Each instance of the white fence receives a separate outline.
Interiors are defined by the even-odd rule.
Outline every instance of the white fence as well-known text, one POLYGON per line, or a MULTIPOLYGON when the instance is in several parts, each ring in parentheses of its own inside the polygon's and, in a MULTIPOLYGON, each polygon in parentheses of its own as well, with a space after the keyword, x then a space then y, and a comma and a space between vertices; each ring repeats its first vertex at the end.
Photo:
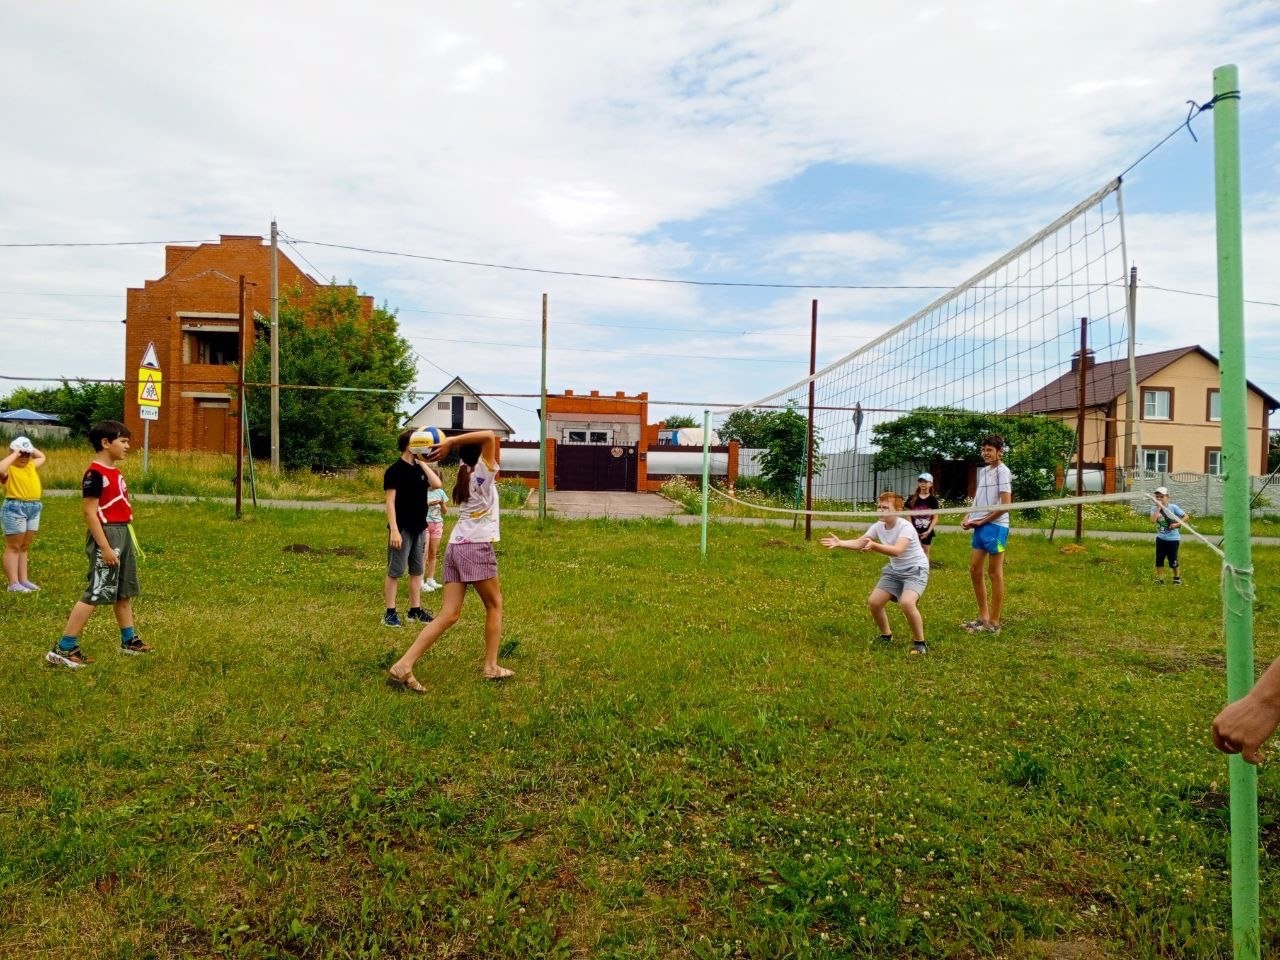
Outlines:
MULTIPOLYGON (((897 468, 887 471, 877 471, 872 464, 873 454, 846 452, 827 454, 824 470, 815 478, 813 494, 815 500, 830 500, 854 502, 873 502, 882 491, 893 490, 905 496, 915 491, 919 469, 897 468)), ((739 455, 739 475, 746 477, 758 476, 762 473, 759 460, 767 450, 742 448, 739 455)))

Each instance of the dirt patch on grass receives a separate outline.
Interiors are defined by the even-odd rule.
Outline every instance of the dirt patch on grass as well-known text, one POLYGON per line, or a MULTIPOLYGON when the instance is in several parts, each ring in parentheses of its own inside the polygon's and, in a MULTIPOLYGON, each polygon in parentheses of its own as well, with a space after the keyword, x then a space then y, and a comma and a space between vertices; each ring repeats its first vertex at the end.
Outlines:
POLYGON ((314 554, 325 555, 329 554, 342 557, 358 557, 362 554, 358 548, 351 546, 338 546, 330 548, 315 548, 303 543, 296 543, 284 546, 281 552, 297 554, 314 554))
POLYGON ((1031 941, 1026 944, 1028 951, 1024 956, 1038 960, 1107 960, 1115 955, 1107 950, 1104 945, 1092 940, 1079 940, 1066 942, 1044 941, 1031 941))

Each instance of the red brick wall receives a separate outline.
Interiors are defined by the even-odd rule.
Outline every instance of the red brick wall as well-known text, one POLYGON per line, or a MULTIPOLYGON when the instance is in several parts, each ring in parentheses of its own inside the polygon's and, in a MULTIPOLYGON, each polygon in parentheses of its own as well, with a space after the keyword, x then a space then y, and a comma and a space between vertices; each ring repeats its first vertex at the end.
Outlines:
MULTIPOLYGON (((164 379, 159 419, 150 424, 150 445, 157 449, 235 451, 238 399, 226 390, 238 380, 235 366, 183 362, 182 312, 238 314, 239 276, 245 276, 246 349, 252 349, 255 312, 270 320, 270 247, 262 237, 223 235, 217 244, 166 247, 164 276, 127 290, 125 366, 125 421, 137 439, 144 434, 137 401, 137 372, 148 343, 154 343, 164 379), (206 426, 213 415, 200 406, 215 395, 231 397, 222 443, 216 446, 206 442, 206 426), (212 395, 208 397, 189 396, 194 393, 212 395)), ((278 257, 278 278, 281 291, 301 288, 304 299, 315 293, 320 286, 282 253, 278 257)), ((372 316, 373 297, 360 297, 365 318, 372 316)), ((235 323, 231 319, 204 322, 235 323)))

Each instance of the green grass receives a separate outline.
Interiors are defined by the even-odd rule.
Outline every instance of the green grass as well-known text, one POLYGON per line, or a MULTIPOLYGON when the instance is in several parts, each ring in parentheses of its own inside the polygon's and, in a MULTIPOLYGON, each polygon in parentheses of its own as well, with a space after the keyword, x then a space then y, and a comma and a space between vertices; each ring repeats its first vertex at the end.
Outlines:
MULTIPOLYGON (((1030 537, 1011 543, 1005 635, 970 638, 953 625, 972 614, 963 537, 941 536, 924 608, 932 651, 923 661, 877 647, 863 604, 881 561, 806 544, 786 529, 716 525, 707 562, 698 561, 698 531, 663 522, 505 520, 501 559, 512 682, 482 682, 479 602, 469 597, 462 621, 418 666, 428 697, 389 691, 382 675, 412 635, 379 627, 384 532, 372 516, 319 511, 259 511, 236 523, 225 506, 139 503, 137 528, 148 553, 137 620, 155 655, 121 658, 109 611, 97 612, 82 640, 99 663, 75 673, 41 663, 81 585, 83 531, 73 499, 48 499, 31 569, 41 593, 0 596, 6 638, 0 660, 0 957, 81 957, 1229 957, 1226 761, 1208 746, 1208 724, 1223 700, 1218 565, 1202 546, 1184 546, 1185 589, 1150 587, 1151 544, 1090 542, 1080 555, 1030 537)), ((1273 593, 1280 554, 1257 549, 1259 662, 1280 653, 1273 593)), ((1264 893, 1280 882, 1277 771, 1261 770, 1264 893)), ((1280 904, 1263 895, 1265 954, 1279 948, 1280 904)))

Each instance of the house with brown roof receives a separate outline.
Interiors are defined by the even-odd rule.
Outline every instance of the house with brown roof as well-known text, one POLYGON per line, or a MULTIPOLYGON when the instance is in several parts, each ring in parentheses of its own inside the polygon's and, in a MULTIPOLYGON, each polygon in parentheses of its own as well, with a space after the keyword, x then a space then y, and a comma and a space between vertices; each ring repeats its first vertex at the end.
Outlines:
MULTIPOLYGON (((1128 360, 1093 363, 1091 351, 1085 354, 1085 390, 1084 469, 1105 469, 1107 492, 1114 490, 1115 467, 1133 463, 1140 453, 1137 467, 1163 474, 1178 472, 1219 475, 1223 472, 1220 403, 1220 372, 1217 358, 1196 344, 1135 357, 1137 391, 1135 437, 1128 434, 1128 360)), ((1011 414, 1046 414, 1061 418, 1074 429, 1078 421, 1080 356, 1074 356, 1070 371, 1008 409, 1011 414)), ((1280 408, 1280 402, 1249 382, 1247 393, 1249 473, 1266 473, 1270 415, 1280 408)))

